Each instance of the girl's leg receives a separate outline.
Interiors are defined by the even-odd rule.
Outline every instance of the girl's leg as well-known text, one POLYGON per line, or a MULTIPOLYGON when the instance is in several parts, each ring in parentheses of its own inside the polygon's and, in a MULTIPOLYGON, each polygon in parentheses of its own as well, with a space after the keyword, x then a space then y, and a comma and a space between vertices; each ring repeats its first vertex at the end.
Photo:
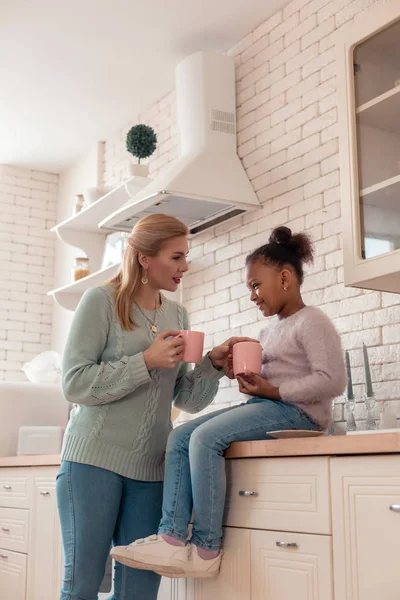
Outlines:
POLYGON ((158 531, 162 534, 186 542, 188 534, 188 528, 192 515, 193 504, 192 495, 192 485, 189 458, 189 445, 192 434, 197 428, 221 415, 234 410, 239 407, 233 407, 209 413, 175 428, 169 435, 166 452, 164 488, 162 519, 158 531))
POLYGON ((122 491, 122 478, 110 471, 84 464, 63 461, 57 479, 57 496, 65 556, 65 575, 60 600, 97 600, 99 590, 104 574, 107 560, 118 515, 122 491))
MULTIPOLYGON (((136 539, 149 536, 156 531, 161 517, 163 486, 162 482, 146 482, 123 478, 123 489, 119 515, 114 535, 114 545, 126 546, 136 539)), ((113 600, 130 600, 137 599, 156 600, 160 583, 160 576, 153 571, 132 569, 116 562, 115 569, 115 590, 113 600)))
POLYGON ((194 509, 194 521, 192 543, 199 547, 207 550, 218 551, 222 541, 222 525, 226 488, 224 452, 232 442, 268 439, 267 431, 292 428, 315 429, 319 427, 294 406, 281 402, 258 398, 254 398, 245 405, 238 406, 227 414, 220 414, 200 425, 191 435, 189 449, 191 479, 194 509))
POLYGON ((127 546, 115 546, 112 551, 112 556, 120 563, 134 568, 151 569, 166 575, 175 576, 183 573, 189 555, 188 548, 185 544, 188 534, 188 527, 192 513, 192 501, 191 482, 188 450, 190 437, 193 431, 207 421, 215 418, 216 414, 220 415, 236 408, 234 407, 203 416, 173 430, 169 437, 167 447, 163 505, 163 515, 159 530, 160 536, 156 535, 151 536, 144 540, 135 540, 135 535, 130 538, 131 543, 127 546), (170 543, 174 540, 182 542, 180 546, 170 543))

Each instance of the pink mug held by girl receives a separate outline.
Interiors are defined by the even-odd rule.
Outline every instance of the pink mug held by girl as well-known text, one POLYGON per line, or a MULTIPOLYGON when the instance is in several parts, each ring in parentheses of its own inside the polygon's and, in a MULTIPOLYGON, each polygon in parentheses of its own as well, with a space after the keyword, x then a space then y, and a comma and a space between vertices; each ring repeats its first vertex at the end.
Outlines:
POLYGON ((204 332, 193 331, 187 330, 183 330, 179 332, 179 337, 183 338, 184 342, 184 350, 182 360, 183 362, 194 363, 199 363, 203 355, 204 341, 204 332))
POLYGON ((261 344, 258 342, 245 341, 236 343, 233 347, 233 370, 235 376, 242 374, 247 371, 257 374, 261 373, 262 355, 262 351, 261 344))

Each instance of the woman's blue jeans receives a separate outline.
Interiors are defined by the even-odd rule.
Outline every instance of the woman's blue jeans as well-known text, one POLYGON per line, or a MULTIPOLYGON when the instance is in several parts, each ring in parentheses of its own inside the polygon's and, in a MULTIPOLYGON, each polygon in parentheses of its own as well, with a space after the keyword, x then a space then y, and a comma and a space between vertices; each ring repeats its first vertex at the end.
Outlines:
POLYGON ((226 488, 224 452, 232 442, 269 439, 268 431, 294 428, 311 430, 320 428, 308 416, 293 405, 263 398, 254 397, 244 404, 213 412, 182 425, 173 430, 169 436, 166 453, 166 467, 164 485, 163 514, 158 533, 168 534, 183 541, 187 540, 189 524, 194 510, 192 542, 203 549, 217 550, 221 547, 222 537, 222 527, 226 488))
MULTIPOLYGON (((73 462, 63 461, 57 480, 57 496, 65 556, 65 575, 60 600, 97 600, 108 556, 112 543, 116 545, 127 545, 136 539, 153 534, 157 529, 161 517, 162 495, 162 482, 146 482, 129 479, 104 469, 73 462)), ((137 570, 129 568, 116 563, 114 577, 114 593, 110 600, 156 600, 161 577, 152 571, 137 570)))

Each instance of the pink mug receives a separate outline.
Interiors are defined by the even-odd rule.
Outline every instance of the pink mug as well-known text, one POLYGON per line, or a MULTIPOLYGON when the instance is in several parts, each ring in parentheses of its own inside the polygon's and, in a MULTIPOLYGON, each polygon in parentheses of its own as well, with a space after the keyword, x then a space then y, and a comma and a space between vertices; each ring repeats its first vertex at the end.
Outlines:
POLYGON ((198 363, 201 359, 203 354, 204 342, 204 332, 193 331, 189 330, 183 330, 179 332, 179 337, 183 338, 184 342, 184 350, 182 359, 182 362, 194 363, 198 363))
POLYGON ((245 341, 234 344, 233 349, 233 370, 235 376, 242 374, 246 371, 249 371, 258 374, 261 372, 262 356, 262 351, 261 344, 258 342, 245 341))

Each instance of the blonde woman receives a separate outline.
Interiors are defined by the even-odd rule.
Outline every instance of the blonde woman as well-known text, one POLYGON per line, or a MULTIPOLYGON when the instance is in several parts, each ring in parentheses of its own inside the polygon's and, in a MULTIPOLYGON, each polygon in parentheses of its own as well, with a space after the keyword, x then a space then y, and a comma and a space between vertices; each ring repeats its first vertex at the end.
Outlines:
MULTIPOLYGON (((183 349, 183 339, 173 337, 180 330, 189 328, 188 315, 183 306, 166 298, 160 290, 176 291, 187 268, 188 230, 185 224, 168 215, 149 215, 138 222, 131 233, 121 269, 113 279, 103 286, 87 290, 75 313, 63 359, 63 391, 67 400, 80 406, 73 411, 65 436, 61 467, 57 480, 57 493, 65 556, 65 572, 61 600, 97 600, 111 544, 125 545, 138 538, 146 537, 155 531, 161 516, 165 448, 171 428, 171 405, 188 413, 197 413, 210 404, 216 393, 233 344, 242 338, 233 338, 209 352, 193 370, 180 361, 183 349)), ((136 570, 117 564, 115 571, 115 589, 113 600, 157 599, 160 576, 151 571, 136 570)))

